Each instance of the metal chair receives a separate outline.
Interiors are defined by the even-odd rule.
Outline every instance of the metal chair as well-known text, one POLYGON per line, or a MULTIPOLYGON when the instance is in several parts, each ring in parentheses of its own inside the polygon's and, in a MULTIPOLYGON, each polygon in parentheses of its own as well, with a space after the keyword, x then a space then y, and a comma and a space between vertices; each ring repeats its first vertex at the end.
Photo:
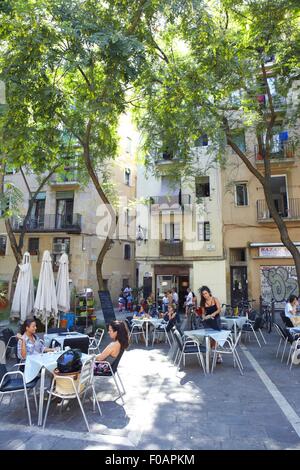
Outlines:
POLYGON ((283 328, 279 325, 276 323, 273 324, 273 325, 276 332, 279 336, 280 339, 279 342, 276 353, 276 357, 278 357, 279 352, 282 341, 283 341, 284 347, 284 352, 285 350, 287 341, 288 341, 287 335, 283 328))
POLYGON ((0 405, 5 394, 6 395, 11 395, 10 402, 12 398, 13 394, 20 392, 24 392, 25 401, 27 409, 28 414, 29 426, 33 425, 32 424, 30 407, 28 397, 28 391, 33 390, 34 399, 36 408, 37 411, 37 407, 36 392, 35 388, 39 379, 39 376, 37 377, 29 383, 26 384, 24 374, 21 370, 8 372, 5 364, 0 364, 0 405))
POLYGON ((95 332, 95 333, 94 337, 90 337, 89 339, 89 343, 88 354, 95 354, 100 353, 100 344, 103 338, 104 334, 104 329, 100 328, 98 328, 95 332))
POLYGON ((136 341, 138 344, 138 337, 141 336, 142 336, 146 344, 146 339, 145 334, 142 323, 135 323, 133 319, 132 323, 131 328, 129 335, 129 339, 130 341, 132 337, 135 337, 137 341, 136 341))
POLYGON ((280 316, 286 328, 290 328, 294 327, 294 326, 290 318, 285 316, 285 312, 284 311, 280 311, 280 316))
POLYGON ((119 395, 116 399, 117 401, 120 397, 122 401, 123 406, 125 403, 123 397, 126 393, 124 386, 117 369, 124 352, 124 350, 120 350, 119 354, 116 358, 111 364, 107 361, 103 361, 95 362, 95 364, 100 364, 98 363, 105 364, 110 372, 100 373, 96 373, 98 374, 93 376, 95 377, 112 377, 114 381, 118 391, 119 395), (118 383, 117 379, 117 377, 120 383, 121 384, 118 383))
POLYGON ((265 339, 261 330, 262 320, 261 316, 257 316, 254 321, 252 321, 248 319, 244 324, 241 329, 241 333, 246 335, 249 339, 250 342, 250 333, 253 333, 258 344, 260 348, 261 346, 260 342, 256 333, 258 330, 264 343, 267 344, 265 339))
POLYGON ((179 370, 181 361, 183 358, 183 364, 185 367, 185 357, 189 355, 196 355, 205 375, 206 375, 205 368, 204 358, 202 353, 206 353, 206 348, 200 345, 195 339, 188 337, 183 339, 177 329, 173 329, 173 334, 176 342, 178 346, 178 351, 175 358, 174 364, 176 365, 178 354, 179 358, 177 367, 179 370))
POLYGON ((168 334, 171 330, 174 325, 175 319, 174 320, 170 320, 166 323, 162 323, 155 327, 153 331, 152 346, 154 345, 154 342, 157 336, 161 335, 159 334, 164 334, 165 336, 165 342, 169 342, 168 343, 171 348, 171 342, 168 334))
POLYGON ((79 379, 74 380, 75 374, 71 375, 54 375, 50 391, 48 391, 49 396, 48 400, 43 427, 45 429, 50 404, 52 396, 54 396, 62 399, 62 407, 64 400, 77 399, 79 405, 86 425, 89 433, 90 431, 89 425, 83 408, 83 402, 87 391, 91 388, 93 396, 93 408, 95 411, 95 402, 97 403, 97 407, 100 415, 102 415, 102 411, 98 402, 94 386, 94 365, 95 357, 89 358, 83 363, 79 379), (62 381, 70 381, 70 391, 66 393, 63 393, 56 388, 65 382, 62 381), (79 399, 83 394, 83 400, 79 399))
POLYGON ((218 353, 219 354, 223 355, 232 355, 234 367, 236 363, 242 376, 243 374, 243 366, 241 362, 240 358, 236 350, 239 341, 242 333, 240 331, 237 337, 235 343, 231 334, 230 334, 224 342, 225 343, 221 346, 218 344, 216 348, 214 349, 214 353, 212 363, 212 367, 211 372, 212 374, 215 367, 218 353))

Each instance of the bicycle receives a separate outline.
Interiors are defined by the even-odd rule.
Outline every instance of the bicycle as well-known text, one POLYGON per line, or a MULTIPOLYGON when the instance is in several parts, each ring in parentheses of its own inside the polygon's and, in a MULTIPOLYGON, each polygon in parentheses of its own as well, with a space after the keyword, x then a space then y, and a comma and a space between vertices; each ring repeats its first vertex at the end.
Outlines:
POLYGON ((239 306, 239 315, 246 316, 249 318, 247 319, 254 321, 258 313, 253 307, 253 302, 255 302, 255 299, 247 299, 241 301, 238 306, 239 306))
POLYGON ((262 303, 262 314, 263 326, 266 326, 268 333, 271 333, 273 324, 273 319, 272 306, 273 300, 269 303, 262 303))

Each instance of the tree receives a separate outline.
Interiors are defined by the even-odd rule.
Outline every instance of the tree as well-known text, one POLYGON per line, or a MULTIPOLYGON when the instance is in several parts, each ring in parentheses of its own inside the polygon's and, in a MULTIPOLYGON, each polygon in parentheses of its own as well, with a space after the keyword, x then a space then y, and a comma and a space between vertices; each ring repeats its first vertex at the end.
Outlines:
POLYGON ((53 138, 53 153, 58 156, 61 151, 62 133, 70 134, 81 150, 80 158, 111 218, 108 231, 104 239, 96 264, 97 277, 100 290, 104 288, 102 273, 103 260, 111 245, 118 219, 116 212, 112 205, 111 185, 103 168, 113 159, 117 151, 117 129, 119 117, 129 104, 127 95, 130 82, 136 78, 144 59, 144 48, 142 42, 146 21, 152 17, 159 2, 112 0, 101 2, 97 0, 6 0, 2 9, 0 31, 2 55, 0 62, 1 76, 6 83, 9 111, 4 125, 9 131, 5 136, 11 153, 18 151, 14 157, 21 165, 27 157, 29 147, 34 163, 42 156, 47 161, 52 161, 53 154, 49 149, 49 139, 53 138))
POLYGON ((227 0, 199 2, 184 1, 185 8, 164 30, 156 32, 156 40, 162 52, 159 57, 149 59, 149 67, 137 87, 139 93, 144 99, 144 108, 138 115, 141 129, 145 132, 145 151, 148 165, 152 165, 155 153, 163 152, 166 148, 180 159, 183 168, 192 168, 192 149, 196 138, 205 133, 210 136, 218 163, 224 163, 226 144, 230 146, 241 161, 258 180, 262 186, 269 211, 280 233, 281 240, 294 259, 300 292, 300 254, 290 237, 286 223, 276 208, 272 195, 271 182, 272 168, 271 163, 274 129, 279 118, 296 137, 299 124, 299 104, 291 98, 291 90, 296 94, 299 90, 300 66, 300 37, 299 2, 282 0, 236 1, 227 0), (264 168, 260 172, 255 163, 253 153, 244 151, 236 142, 235 131, 240 128, 250 131, 255 135, 258 151, 263 157, 264 168), (269 76, 275 76, 275 95, 270 84, 269 76), (285 100, 275 101, 278 96, 287 99, 288 105, 282 105, 285 100), (263 105, 259 98, 264 95, 263 105))

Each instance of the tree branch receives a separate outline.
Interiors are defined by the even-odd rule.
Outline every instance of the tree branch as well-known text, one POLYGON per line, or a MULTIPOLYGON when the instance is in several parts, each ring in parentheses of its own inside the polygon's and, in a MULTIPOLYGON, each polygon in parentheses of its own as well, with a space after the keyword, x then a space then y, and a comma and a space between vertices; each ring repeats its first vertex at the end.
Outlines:
POLYGON ((127 32, 129 35, 134 34, 135 31, 140 20, 141 16, 143 12, 144 7, 148 0, 141 0, 139 4, 139 6, 136 12, 133 17, 131 24, 128 29, 127 32))
POLYGON ((29 194, 30 196, 31 194, 31 193, 29 185, 26 177, 25 176, 22 166, 21 165, 20 170, 21 174, 25 183, 27 190, 29 194))
POLYGON ((93 92, 94 90, 94 88, 92 84, 87 76, 83 70, 80 65, 77 65, 78 70, 79 70, 86 82, 90 91, 93 92))

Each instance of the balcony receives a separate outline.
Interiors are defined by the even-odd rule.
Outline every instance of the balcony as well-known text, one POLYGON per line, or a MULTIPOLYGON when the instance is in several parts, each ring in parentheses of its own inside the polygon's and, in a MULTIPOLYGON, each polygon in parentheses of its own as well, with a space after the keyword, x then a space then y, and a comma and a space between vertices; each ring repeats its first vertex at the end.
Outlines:
POLYGON ((72 188, 77 187, 80 185, 79 180, 79 176, 78 169, 74 168, 65 168, 65 169, 64 173, 55 173, 50 179, 49 184, 53 187, 57 188, 59 187, 68 188, 72 188))
MULTIPOLYGON (((273 94, 272 97, 272 102, 274 110, 277 113, 283 112, 286 110, 287 106, 287 98, 277 94, 273 94)), ((262 94, 257 96, 257 99, 262 109, 263 109, 268 113, 270 112, 270 108, 268 96, 267 94, 262 94)))
POLYGON ((160 256, 164 256, 175 257, 183 256, 183 241, 177 240, 172 240, 168 241, 160 241, 160 256))
MULTIPOLYGON (((279 215, 287 221, 292 220, 300 220, 300 199, 292 198, 288 200, 288 208, 283 207, 278 209, 279 215)), ((265 200, 257 200, 257 222, 270 222, 273 220, 270 215, 269 209, 265 200)))
MULTIPOLYGON (((32 217, 27 221, 26 226, 26 232, 58 232, 77 233, 81 233, 81 227, 82 223, 80 214, 71 214, 66 216, 55 214, 47 214, 43 217, 32 217)), ((23 229, 23 225, 24 217, 12 217, 11 220, 12 228, 14 232, 19 232, 23 229)))
POLYGON ((153 196, 150 198, 151 202, 151 212, 159 212, 165 210, 172 210, 172 211, 188 209, 191 204, 191 195, 174 195, 170 196, 153 196))
MULTIPOLYGON (((271 144, 270 153, 270 160, 272 164, 279 163, 289 164, 290 163, 294 163, 295 153, 295 145, 293 141, 289 140, 288 141, 284 141, 280 143, 275 143, 271 144)), ((264 145, 260 147, 256 145, 254 148, 255 155, 255 159, 257 164, 262 164, 266 154, 266 146, 264 145)))

